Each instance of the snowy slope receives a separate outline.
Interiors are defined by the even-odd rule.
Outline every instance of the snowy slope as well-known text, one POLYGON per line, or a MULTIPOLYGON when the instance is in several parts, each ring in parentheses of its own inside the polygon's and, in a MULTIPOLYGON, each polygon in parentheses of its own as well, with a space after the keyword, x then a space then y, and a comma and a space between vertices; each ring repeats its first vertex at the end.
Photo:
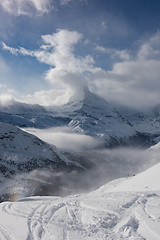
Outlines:
MULTIPOLYGON (((72 126, 75 132, 76 131, 83 132, 89 135, 97 136, 101 137, 105 136, 105 138, 110 137, 116 137, 118 138, 131 136, 135 133, 134 132, 133 128, 129 122, 123 118, 119 112, 111 106, 108 102, 92 93, 87 89, 85 89, 84 94, 84 95, 81 101, 81 105, 79 105, 75 115, 71 122, 70 121, 70 126, 72 126)), ((71 106, 76 103, 71 99, 68 105, 70 104, 71 106)))
MULTIPOLYGON (((75 95, 72 97, 66 105, 60 107, 56 109, 58 116, 65 116, 72 119, 68 125, 72 128, 73 132, 89 135, 96 138, 100 139, 105 142, 105 147, 111 147, 131 145, 140 146, 150 146, 156 143, 155 140, 155 136, 152 137, 151 133, 144 132, 139 130, 138 127, 137 122, 130 122, 127 114, 127 117, 124 115, 109 103, 103 99, 92 93, 86 88, 77 100, 75 95)), ((155 135, 159 136, 160 134, 155 135)))
POLYGON ((82 240, 111 240, 116 239, 133 240, 156 240, 160 239, 160 198, 159 169, 160 165, 159 165, 153 167, 130 179, 121 179, 121 183, 118 184, 119 180, 111 182, 97 190, 88 194, 78 195, 63 198, 57 197, 41 197, 27 198, 13 203, 5 202, 0 204, 0 239, 11 240, 31 239, 38 240, 65 240, 63 239, 71 240, 75 239, 82 240), (150 189, 146 189, 145 185, 138 188, 138 181, 145 182, 147 176, 154 177, 149 179, 151 180, 150 189), (135 184, 135 191, 129 191, 133 184, 135 184), (116 189, 115 184, 117 185, 118 189, 116 189))
POLYGON ((156 163, 158 154, 153 154, 151 150, 147 155, 144 150, 128 149, 106 150, 97 150, 78 152, 62 152, 55 147, 48 144, 34 136, 23 131, 12 125, 4 123, 0 123, 0 186, 0 200, 19 199, 23 197, 30 196, 44 195, 45 196, 52 195, 65 196, 71 194, 84 192, 95 189, 103 184, 116 178, 132 175, 149 167, 156 163), (134 158, 130 158, 133 154, 134 158))
POLYGON ((56 173, 60 171, 69 172, 78 168, 80 168, 80 164, 78 164, 67 159, 55 146, 51 146, 43 141, 34 136, 23 131, 12 125, 5 123, 0 123, 0 182, 1 186, 0 191, 0 199, 10 199, 10 195, 15 194, 19 194, 24 196, 28 196, 38 194, 40 189, 47 188, 48 185, 52 185, 49 187, 55 187, 54 185, 49 183, 49 177, 56 173))
POLYGON ((122 114, 134 127, 136 131, 148 133, 153 134, 160 136, 160 104, 157 104, 155 107, 140 111, 140 110, 126 108, 121 106, 116 106, 122 114))
POLYGON ((27 127, 46 128, 56 126, 60 126, 67 125, 70 121, 71 119, 64 116, 64 117, 57 116, 57 115, 54 109, 52 107, 52 112, 51 112, 46 108, 37 104, 34 105, 30 104, 22 103, 14 101, 13 101, 7 105, 0 105, 0 121, 3 122, 9 123, 22 127, 27 127))
POLYGON ((115 192, 135 192, 156 191, 160 191, 160 163, 159 163, 155 165, 141 173, 138 174, 133 177, 119 179, 111 182, 111 185, 102 186, 100 189, 100 191, 115 192))

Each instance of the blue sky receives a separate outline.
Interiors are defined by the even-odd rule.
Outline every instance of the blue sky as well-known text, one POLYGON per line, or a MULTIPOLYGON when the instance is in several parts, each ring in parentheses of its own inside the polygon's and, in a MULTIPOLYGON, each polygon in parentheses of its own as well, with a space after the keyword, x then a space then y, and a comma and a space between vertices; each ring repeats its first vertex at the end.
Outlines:
POLYGON ((109 101, 116 102, 133 107, 145 107, 153 105, 160 102, 159 96, 160 88, 160 21, 160 0, 63 0, 0 0, 0 39, 1 43, 0 50, 0 86, 1 102, 14 98, 14 99, 31 103, 38 103, 46 105, 57 104, 61 104, 67 101, 71 95, 77 91, 85 85, 88 85, 91 90, 109 101))

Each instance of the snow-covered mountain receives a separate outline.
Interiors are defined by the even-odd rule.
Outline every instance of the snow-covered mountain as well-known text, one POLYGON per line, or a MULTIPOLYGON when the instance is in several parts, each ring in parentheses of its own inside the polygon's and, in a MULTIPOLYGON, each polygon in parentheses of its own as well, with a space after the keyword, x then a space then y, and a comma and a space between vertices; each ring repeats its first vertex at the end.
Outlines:
MULTIPOLYGON (((0 182, 1 186, 0 191, 0 199, 10 199, 10 196, 16 194, 25 195, 27 196, 40 194, 40 188, 43 194, 43 188, 47 188, 50 184, 48 181, 50 176, 52 176, 52 184, 54 181, 54 173, 62 172, 62 171, 66 173, 81 168, 79 164, 70 160, 55 147, 48 144, 34 136, 30 134, 25 132, 14 126, 6 123, 0 123, 0 182)), ((55 193, 58 187, 56 185, 55 193)), ((52 194, 54 193, 54 189, 52 189, 52 194)), ((51 186, 54 188, 53 183, 51 186)))
POLYGON ((132 125, 115 109, 108 102, 92 93, 87 89, 85 89, 83 98, 82 98, 80 102, 77 103, 77 109, 75 109, 75 105, 76 105, 75 101, 71 98, 68 104, 67 104, 72 110, 74 105, 74 113, 72 119, 72 120, 69 124, 73 129, 75 131, 98 137, 107 139, 111 137, 120 139, 131 136, 135 133, 134 132, 132 125))
POLYGON ((64 116, 63 117, 57 116, 57 114, 52 108, 52 112, 49 111, 44 107, 37 104, 35 105, 18 102, 14 101, 6 105, 0 105, 0 121, 3 122, 10 123, 17 126, 22 127, 27 127, 44 128, 67 125, 70 121, 71 119, 64 116))
POLYGON ((62 240, 66 239, 71 240, 75 239, 82 240, 104 240, 121 239, 126 240, 130 239, 141 240, 156 240, 160 239, 160 213, 159 209, 160 201, 160 177, 159 173, 160 169, 160 164, 158 164, 135 176, 114 181, 107 184, 95 191, 85 194, 66 197, 33 197, 22 199, 20 201, 12 203, 6 202, 0 204, 0 238, 7 240, 11 239, 16 240, 26 239, 57 240, 62 240))
POLYGON ((7 106, 0 106, 0 153, 0 200, 20 201, 14 203, 6 202, 0 204, 0 239, 10 240, 35 239, 48 240, 52 239, 59 240, 70 239, 99 240, 110 239, 137 239, 156 240, 160 238, 160 216, 159 212, 160 196, 159 174, 160 168, 159 158, 160 148, 160 142, 146 150, 125 148, 109 149, 93 149, 89 151, 77 152, 72 151, 64 152, 17 127, 11 124, 23 127, 47 128, 61 126, 67 126, 75 133, 86 134, 104 141, 106 146, 129 145, 151 145, 160 140, 159 123, 160 110, 158 105, 153 109, 144 113, 131 110, 126 112, 124 108, 117 110, 109 103, 85 89, 78 99, 74 97, 65 105, 58 107, 44 107, 14 102, 7 106))
POLYGON ((135 111, 118 108, 113 107, 110 103, 92 93, 86 87, 77 98, 77 95, 72 97, 67 104, 57 107, 44 107, 37 105, 32 105, 15 102, 10 103, 8 106, 0 106, 0 122, 7 122, 22 127, 46 128, 64 126, 68 126, 76 133, 89 135, 98 138, 105 142, 106 147, 111 147, 121 145, 130 145, 149 146, 156 143, 156 138, 160 136, 159 126, 160 126, 158 105, 154 110, 147 113, 140 113, 135 111))
POLYGON ((160 135, 160 104, 157 104, 155 107, 147 109, 142 111, 133 109, 130 109, 126 107, 122 106, 121 107, 117 106, 117 107, 121 112, 126 119, 131 123, 138 132, 151 133, 149 134, 155 135, 155 137, 160 135))
POLYGON ((94 150, 79 152, 62 152, 55 147, 48 144, 36 137, 23 131, 12 125, 5 123, 0 123, 0 182, 1 186, 0 191, 0 197, 1 201, 8 200, 19 199, 25 196, 50 195, 66 196, 75 193, 79 193, 89 191, 95 189, 105 183, 117 178, 129 176, 139 172, 157 163, 157 155, 153 155, 152 151, 146 152, 143 150, 133 149, 98 150, 94 150))

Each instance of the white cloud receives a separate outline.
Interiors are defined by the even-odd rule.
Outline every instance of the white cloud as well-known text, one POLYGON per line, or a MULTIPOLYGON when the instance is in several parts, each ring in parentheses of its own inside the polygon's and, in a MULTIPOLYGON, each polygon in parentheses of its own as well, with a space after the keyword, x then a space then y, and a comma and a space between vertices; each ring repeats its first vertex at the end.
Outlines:
MULTIPOLYGON (((95 72, 94 79, 94 84, 96 88, 100 95, 109 100, 134 107, 138 108, 150 106, 156 104, 160 101, 160 94, 159 96, 160 88, 160 83, 159 79, 160 73, 160 49, 158 45, 160 41, 160 34, 159 32, 148 40, 142 43, 135 57, 130 53, 128 57, 125 51, 118 52, 124 56, 124 61, 119 62, 115 62, 111 71, 103 71, 100 69, 95 72)), ((108 49, 98 48, 98 50, 111 54, 117 53, 117 50, 115 50, 110 52, 108 49)))
POLYGON ((11 95, 7 94, 1 94, 0 97, 0 106, 4 106, 12 104, 14 101, 13 97, 11 95))
POLYGON ((160 99, 159 93, 160 91, 160 83, 159 79, 160 73, 160 47, 159 49, 160 36, 159 32, 149 39, 141 44, 136 54, 125 49, 123 50, 110 49, 99 46, 97 46, 97 50, 111 56, 114 62, 111 70, 109 71, 103 69, 95 66, 94 59, 90 56, 81 57, 79 56, 75 56, 74 52, 76 44, 80 44, 83 36, 79 33, 74 31, 73 32, 66 30, 60 30, 56 33, 51 35, 43 35, 42 39, 44 43, 39 50, 35 51, 27 50, 21 47, 17 49, 3 45, 4 49, 8 50, 13 54, 20 54, 35 57, 41 62, 45 62, 51 67, 45 74, 46 79, 52 84, 54 90, 37 92, 32 96, 34 101, 42 99, 44 104, 47 105, 51 103, 64 103, 75 91, 79 92, 80 89, 89 84, 90 89, 106 99, 107 100, 117 102, 134 107, 144 107, 159 103, 160 99), (61 98, 61 93, 65 96, 61 98))
POLYGON ((160 51, 159 47, 160 35, 160 31, 157 32, 157 33, 148 40, 143 43, 140 48, 138 54, 138 58, 141 59, 147 59, 160 58, 160 51))
POLYGON ((47 106, 56 105, 61 105, 66 103, 67 102, 68 102, 70 94, 69 90, 59 89, 52 89, 50 90, 43 90, 35 92, 33 95, 29 94, 24 96, 19 97, 17 100, 22 102, 26 102, 32 104, 37 104, 37 103, 41 105, 47 106))
POLYGON ((14 97, 13 96, 14 94, 14 90, 7 87, 7 85, 2 83, 2 85, 0 82, 0 106, 9 105, 14 101, 14 97))
MULTIPOLYGON (((45 73, 45 77, 51 84, 57 88, 63 89, 66 94, 72 95, 76 90, 84 87, 87 83, 88 72, 92 70, 94 61, 91 56, 87 56, 83 58, 79 57, 75 57, 74 52, 74 47, 82 38, 82 34, 75 31, 72 32, 67 30, 60 30, 56 33, 51 35, 42 35, 42 39, 44 43, 38 51, 33 51, 27 50, 21 47, 17 49, 6 46, 3 42, 3 48, 9 51, 15 55, 19 54, 24 55, 35 57, 41 62, 46 63, 52 67, 45 73)), ((43 94, 46 95, 46 91, 41 91, 33 96, 38 97, 43 94)), ((55 100, 57 103, 57 96, 55 93, 55 100)), ((58 95, 58 102, 62 102, 59 97, 58 95)), ((65 100, 70 96, 66 96, 65 100)), ((48 95, 51 96, 50 91, 48 95)), ((52 100, 54 102, 53 97, 52 100)))
POLYGON ((19 15, 31 15, 31 12, 32 10, 38 12, 36 13, 42 14, 49 11, 51 6, 51 0, 0 0, 0 4, 3 9, 7 12, 14 15, 18 16, 19 15))
POLYGON ((54 144, 56 147, 69 150, 76 151, 81 151, 98 148, 101 144, 102 143, 92 137, 87 135, 73 133, 71 128, 67 127, 57 127, 59 128, 55 128, 43 129, 44 130, 38 129, 24 129, 27 131, 32 133, 41 139, 51 144, 54 144))
MULTIPOLYGON (((54 8, 54 1, 50 0, 0 0, 0 5, 3 9, 5 11, 9 13, 10 14, 17 16, 22 15, 26 15, 30 16, 34 14, 36 11, 36 14, 42 14, 47 13, 52 9, 54 8)), ((76 0, 59 0, 60 4, 62 5, 66 5, 72 2, 76 0)), ((83 1, 87 3, 87 0, 81 0, 79 1, 83 1)))
POLYGON ((110 48, 106 48, 102 46, 97 45, 96 48, 96 50, 109 55, 112 57, 110 58, 118 58, 122 60, 129 60, 131 56, 130 57, 130 53, 127 49, 119 50, 114 49, 110 48))

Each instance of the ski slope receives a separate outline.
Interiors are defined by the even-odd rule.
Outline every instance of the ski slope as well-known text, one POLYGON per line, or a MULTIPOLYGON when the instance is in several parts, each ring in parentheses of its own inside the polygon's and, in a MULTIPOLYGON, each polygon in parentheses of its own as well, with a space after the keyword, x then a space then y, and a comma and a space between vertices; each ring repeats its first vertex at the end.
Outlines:
POLYGON ((158 164, 135 176, 115 180, 103 186, 97 190, 86 194, 77 195, 61 198, 63 197, 32 197, 23 199, 18 202, 4 202, 0 204, 0 239, 3 240, 41 240, 39 239, 48 240, 102 240, 107 239, 112 240, 116 239, 137 240, 160 240, 160 162, 158 164))

